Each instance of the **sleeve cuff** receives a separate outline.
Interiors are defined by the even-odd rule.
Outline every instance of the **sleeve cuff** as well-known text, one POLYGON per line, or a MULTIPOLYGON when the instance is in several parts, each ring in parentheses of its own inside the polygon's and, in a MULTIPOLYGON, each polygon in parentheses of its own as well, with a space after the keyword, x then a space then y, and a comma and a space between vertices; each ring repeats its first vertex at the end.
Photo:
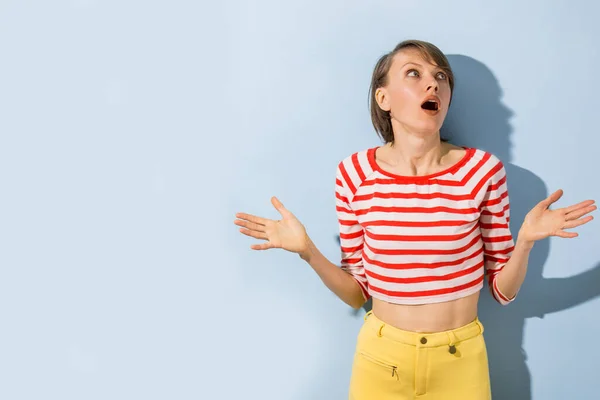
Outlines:
POLYGON ((511 298, 509 298, 502 293, 499 288, 497 284, 497 280, 495 279, 494 278, 492 286, 492 291, 493 295, 498 302, 502 305, 506 305, 514 301, 516 297, 517 293, 511 298))

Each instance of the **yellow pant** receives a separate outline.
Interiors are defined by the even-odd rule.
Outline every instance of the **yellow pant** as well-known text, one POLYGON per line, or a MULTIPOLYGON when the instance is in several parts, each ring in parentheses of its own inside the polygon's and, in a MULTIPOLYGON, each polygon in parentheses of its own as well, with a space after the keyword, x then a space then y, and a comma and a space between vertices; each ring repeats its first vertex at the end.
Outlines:
POLYGON ((370 312, 365 317, 365 322, 359 333, 352 371, 349 400, 401 400, 408 399, 431 400, 487 400, 491 399, 487 353, 483 335, 483 326, 478 319, 467 325, 450 331, 423 334, 401 330, 386 324, 370 312))

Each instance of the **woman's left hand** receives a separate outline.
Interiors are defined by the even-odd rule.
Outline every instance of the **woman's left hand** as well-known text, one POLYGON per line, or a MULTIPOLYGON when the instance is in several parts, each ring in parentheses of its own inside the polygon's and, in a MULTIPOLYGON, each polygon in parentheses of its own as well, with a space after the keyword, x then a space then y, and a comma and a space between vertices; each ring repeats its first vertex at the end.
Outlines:
POLYGON ((584 216, 597 209, 594 200, 587 200, 571 206, 550 211, 549 207, 563 196, 563 190, 558 190, 536 205, 526 216, 522 226, 519 232, 519 238, 532 243, 550 236, 556 236, 564 238, 573 238, 579 235, 575 232, 566 232, 565 229, 575 228, 593 220, 593 215, 584 216))

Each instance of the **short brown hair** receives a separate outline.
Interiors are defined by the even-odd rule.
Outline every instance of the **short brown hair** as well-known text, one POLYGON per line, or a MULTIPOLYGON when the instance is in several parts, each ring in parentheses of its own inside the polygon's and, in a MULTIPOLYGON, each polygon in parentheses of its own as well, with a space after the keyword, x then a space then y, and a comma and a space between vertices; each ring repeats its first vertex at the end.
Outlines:
POLYGON ((369 94, 371 118, 374 127, 379 136, 383 139, 385 143, 393 143, 394 139, 390 113, 381 109, 378 104, 375 98, 375 93, 378 88, 384 87, 387 83, 388 73, 392 64, 394 56, 406 48, 413 48, 419 51, 425 60, 435 64, 445 72, 450 86, 452 96, 454 85, 454 76, 448 60, 438 47, 428 42, 417 40, 407 40, 400 43, 390 52, 382 56, 378 61, 374 69, 371 81, 369 94))

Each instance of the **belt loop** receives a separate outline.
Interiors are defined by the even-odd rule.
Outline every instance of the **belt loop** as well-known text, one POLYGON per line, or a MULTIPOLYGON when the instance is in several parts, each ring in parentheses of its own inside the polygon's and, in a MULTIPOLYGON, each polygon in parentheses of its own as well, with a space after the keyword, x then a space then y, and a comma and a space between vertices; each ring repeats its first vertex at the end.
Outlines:
POLYGON ((381 325, 378 331, 377 335, 378 337, 382 337, 382 329, 384 328, 385 324, 381 324, 381 325))
POLYGON ((447 335, 449 338, 449 353, 451 354, 455 354, 456 352, 456 345, 455 345, 458 341, 454 333, 454 331, 450 330, 451 331, 447 331, 447 335))
POLYGON ((364 319, 366 321, 368 317, 372 314, 372 310, 370 311, 369 311, 365 314, 364 319))
POLYGON ((480 329, 480 334, 483 334, 484 332, 484 327, 483 325, 477 317, 476 322, 477 324, 480 329))

